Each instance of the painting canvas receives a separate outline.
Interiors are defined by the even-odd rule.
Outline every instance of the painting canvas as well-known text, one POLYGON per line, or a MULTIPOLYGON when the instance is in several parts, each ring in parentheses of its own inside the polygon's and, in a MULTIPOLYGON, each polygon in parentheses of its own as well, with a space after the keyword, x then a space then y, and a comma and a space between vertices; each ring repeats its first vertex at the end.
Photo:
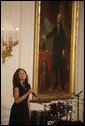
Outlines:
POLYGON ((74 41, 73 38, 75 31, 77 35, 77 32, 73 29, 77 26, 73 23, 76 21, 77 22, 76 18, 74 18, 77 14, 73 12, 75 11, 76 13, 77 7, 77 2, 67 1, 42 1, 40 2, 36 2, 36 12, 35 19, 36 17, 35 32, 35 52, 34 56, 35 60, 34 65, 34 89, 37 94, 41 96, 46 96, 55 93, 66 93, 68 94, 74 90, 74 86, 72 76, 74 79, 74 76, 72 74, 74 71, 72 67, 73 65, 74 67, 75 63, 72 59, 76 56, 72 53, 75 53, 75 48, 76 38, 74 41), (35 69, 37 73, 35 74, 35 69))

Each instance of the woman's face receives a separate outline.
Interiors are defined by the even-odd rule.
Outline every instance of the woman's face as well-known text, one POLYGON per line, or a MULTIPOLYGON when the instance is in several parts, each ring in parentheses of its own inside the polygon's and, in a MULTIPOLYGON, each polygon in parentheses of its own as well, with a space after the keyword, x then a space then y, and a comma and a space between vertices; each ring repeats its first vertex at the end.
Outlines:
POLYGON ((24 70, 20 70, 18 74, 19 78, 19 79, 24 81, 26 78, 26 74, 24 70))

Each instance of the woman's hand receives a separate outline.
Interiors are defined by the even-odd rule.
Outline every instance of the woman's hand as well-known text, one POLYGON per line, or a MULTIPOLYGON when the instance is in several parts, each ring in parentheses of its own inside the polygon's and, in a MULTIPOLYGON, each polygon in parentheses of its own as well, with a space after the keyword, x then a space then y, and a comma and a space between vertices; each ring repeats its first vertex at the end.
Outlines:
POLYGON ((33 90, 31 89, 29 89, 28 92, 29 95, 33 93, 33 90))
POLYGON ((29 120, 31 120, 31 112, 29 112, 29 120))

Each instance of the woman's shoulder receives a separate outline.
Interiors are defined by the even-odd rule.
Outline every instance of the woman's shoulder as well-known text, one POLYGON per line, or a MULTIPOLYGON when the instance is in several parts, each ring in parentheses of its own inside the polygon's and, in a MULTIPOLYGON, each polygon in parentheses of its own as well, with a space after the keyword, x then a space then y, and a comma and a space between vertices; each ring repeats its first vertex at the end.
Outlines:
POLYGON ((14 84, 13 87, 13 89, 18 88, 19 90, 20 86, 19 84, 14 84))

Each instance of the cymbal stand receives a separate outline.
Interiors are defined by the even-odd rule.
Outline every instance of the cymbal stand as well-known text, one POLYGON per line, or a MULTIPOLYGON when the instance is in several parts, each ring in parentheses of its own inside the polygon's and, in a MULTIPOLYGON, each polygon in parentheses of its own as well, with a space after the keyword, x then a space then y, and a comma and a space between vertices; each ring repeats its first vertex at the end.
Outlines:
POLYGON ((76 98, 77 96, 77 118, 79 122, 79 100, 80 94, 84 91, 79 92, 79 93, 74 95, 76 98))
POLYGON ((46 118, 46 109, 47 105, 46 104, 42 105, 44 106, 44 125, 47 125, 46 118))

